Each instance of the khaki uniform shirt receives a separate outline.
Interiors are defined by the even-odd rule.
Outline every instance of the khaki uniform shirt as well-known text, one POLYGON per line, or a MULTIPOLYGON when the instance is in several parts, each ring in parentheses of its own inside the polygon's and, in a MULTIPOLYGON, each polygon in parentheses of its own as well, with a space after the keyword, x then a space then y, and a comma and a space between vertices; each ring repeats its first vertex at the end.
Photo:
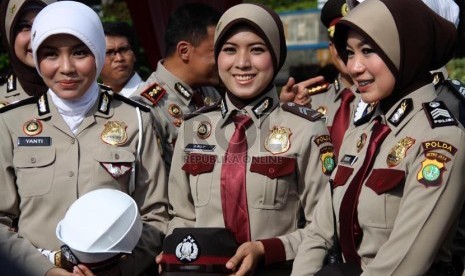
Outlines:
POLYGON ((203 87, 195 92, 191 87, 175 76, 162 65, 163 61, 159 61, 157 67, 156 71, 151 74, 145 83, 140 85, 140 88, 130 97, 140 102, 151 106, 151 111, 156 121, 159 125, 159 132, 161 136, 163 148, 163 155, 167 169, 170 167, 173 151, 178 135, 178 131, 184 115, 191 113, 197 109, 194 103, 193 98, 194 93, 201 93, 204 100, 205 105, 212 105, 216 103, 220 100, 220 96, 216 89, 212 87, 203 87), (156 95, 148 96, 146 92, 154 89, 158 90, 156 95))
POLYGON ((75 200, 86 193, 99 188, 111 188, 130 193, 129 183, 134 160, 136 164, 135 186, 131 195, 138 205, 144 224, 142 236, 134 252, 120 264, 124 275, 136 275, 153 263, 153 258, 161 249, 161 244, 168 220, 167 207, 167 197, 165 169, 154 135, 150 112, 141 112, 141 130, 139 134, 138 119, 135 107, 109 96, 105 99, 101 92, 100 100, 96 102, 82 122, 76 134, 72 133, 62 116, 58 112, 52 100, 46 96, 41 97, 39 110, 36 100, 24 100, 29 102, 0 114, 0 225, 0 248, 15 260, 32 275, 42 275, 54 266, 35 248, 50 250, 60 250, 60 244, 55 233, 56 225, 64 216, 67 210, 75 200), (17 233, 8 230, 14 218, 19 218, 17 233), (140 137, 142 142, 138 159, 136 154, 140 137))
MULTIPOLYGON (((325 167, 322 160, 334 162, 332 148, 327 129, 319 119, 312 123, 308 120, 284 110, 279 105, 277 90, 273 89, 243 109, 252 118, 253 124, 246 129, 248 152, 246 178, 246 187, 251 236, 252 241, 279 237, 286 251, 281 254, 289 260, 294 258, 303 233, 297 226, 301 210, 303 210, 307 224, 311 219, 311 214, 328 178, 323 172, 332 173, 331 162, 325 167), (266 149, 268 141, 277 139, 278 130, 283 133, 278 151, 273 154, 266 149), (284 147, 290 141, 289 150, 284 147), (323 150, 329 148, 329 152, 323 150)), ((235 128, 231 117, 237 110, 226 95, 221 104, 221 111, 217 110, 201 114, 186 120, 180 130, 174 153, 169 182, 169 197, 174 217, 169 225, 168 232, 178 227, 225 227, 223 216, 221 198, 221 175, 222 161, 235 128), (185 166, 186 157, 194 153, 198 155, 191 166, 185 166)), ((303 113, 320 114, 305 107, 300 107, 303 113)), ((292 102, 283 105, 296 105, 292 102)), ((270 253, 265 247, 266 255, 270 253)))
MULTIPOLYGON (((345 88, 342 84, 339 77, 330 86, 327 91, 311 96, 311 108, 323 114, 322 120, 327 124, 328 130, 331 130, 336 113, 339 108, 341 104, 341 98, 342 92, 345 88)), ((355 111, 356 104, 358 103, 359 94, 355 93, 355 87, 350 88, 356 97, 351 101, 350 108, 350 113, 352 116, 355 111)), ((352 119, 349 121, 349 128, 353 123, 352 119)))
MULTIPOLYGON (((462 127, 454 126, 439 126, 445 122, 454 122, 453 117, 435 102, 431 102, 437 97, 431 83, 406 96, 413 101, 403 106, 403 99, 387 113, 382 119, 392 130, 379 148, 371 170, 365 179, 358 198, 358 220, 364 236, 357 250, 362 262, 363 275, 423 275, 435 261, 450 262, 450 241, 455 231, 455 222, 463 204, 465 190, 463 170, 465 163, 465 134, 462 127), (434 124, 435 128, 429 123, 430 118, 434 124), (405 107, 405 112, 400 111, 405 107)), ((374 119, 380 113, 377 108, 369 122, 347 131, 341 150, 338 167, 334 173, 334 195, 332 201, 329 186, 315 209, 313 222, 307 229, 307 235, 299 249, 299 253, 295 260, 292 275, 312 275, 321 268, 326 251, 333 243, 333 235, 332 204, 338 222, 341 202, 349 185, 364 161, 374 119)))
POLYGON ((14 74, 10 73, 7 77, 7 78, 6 82, 2 85, 0 87, 0 108, 1 108, 7 105, 30 97, 24 90, 14 74))

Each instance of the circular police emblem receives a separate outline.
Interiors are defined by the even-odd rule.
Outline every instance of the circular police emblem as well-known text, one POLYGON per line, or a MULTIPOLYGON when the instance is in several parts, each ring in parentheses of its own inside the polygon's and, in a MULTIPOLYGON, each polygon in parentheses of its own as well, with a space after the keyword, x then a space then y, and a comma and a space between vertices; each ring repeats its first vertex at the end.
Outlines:
POLYGON ((205 121, 204 121, 200 123, 197 129, 197 134, 199 138, 204 139, 208 138, 210 136, 212 128, 210 123, 205 121))
POLYGON ((171 104, 168 109, 169 112, 171 116, 173 116, 175 118, 181 118, 183 115, 183 113, 181 109, 178 105, 175 104, 171 104))
POLYGON ((429 165, 424 166, 423 171, 422 169, 423 176, 426 181, 428 181, 432 182, 437 180, 441 174, 441 172, 437 165, 431 164, 427 164, 429 165))
POLYGON ((331 171, 332 172, 335 166, 335 162, 332 156, 327 156, 326 158, 325 156, 324 162, 324 166, 327 171, 331 171))
POLYGON ((32 119, 34 120, 27 121, 23 126, 23 131, 26 135, 33 136, 40 134, 42 131, 42 125, 40 121, 41 120, 32 119))
POLYGON ((195 239, 190 235, 189 235, 182 239, 182 240, 176 247, 176 249, 175 254, 179 261, 186 263, 189 263, 194 261, 198 259, 199 255, 199 248, 197 243, 195 239))
POLYGON ((430 102, 429 105, 430 107, 435 108, 439 107, 440 105, 440 103, 436 102, 430 102))

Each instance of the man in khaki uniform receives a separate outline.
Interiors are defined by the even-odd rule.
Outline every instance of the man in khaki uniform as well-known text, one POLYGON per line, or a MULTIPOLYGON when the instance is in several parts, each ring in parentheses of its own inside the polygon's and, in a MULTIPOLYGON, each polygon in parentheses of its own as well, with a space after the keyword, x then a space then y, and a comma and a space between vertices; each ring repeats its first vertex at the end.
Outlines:
POLYGON ((205 4, 186 4, 171 14, 165 36, 167 57, 158 63, 157 68, 132 96, 136 100, 150 105, 155 119, 160 125, 161 138, 164 150, 163 154, 167 169, 170 167, 173 149, 178 135, 178 130, 182 122, 183 116, 192 112, 205 105, 212 105, 218 102, 220 98, 218 91, 211 86, 217 86, 219 81, 216 64, 213 53, 213 38, 215 27, 220 15, 216 10, 205 4))
MULTIPOLYGON (((346 48, 346 42, 353 51, 348 62, 349 71, 360 79, 367 78, 369 70, 355 70, 372 64, 362 58, 364 49, 374 49, 373 54, 378 56, 386 64, 391 64, 401 72, 394 72, 396 89, 367 89, 361 84, 367 98, 376 101, 375 93, 389 94, 379 98, 379 106, 354 128, 347 130, 341 149, 340 163, 333 175, 333 197, 328 186, 316 207, 313 219, 295 261, 292 275, 313 275, 322 267, 325 255, 334 242, 334 222, 345 260, 361 267, 365 275, 450 275, 451 263, 450 243, 455 234, 456 220, 463 206, 465 189, 463 171, 465 163, 465 154, 461 147, 465 142, 464 130, 442 102, 436 100, 437 95, 434 86, 418 75, 428 75, 431 68, 450 59, 455 34, 452 25, 437 16, 420 1, 372 0, 365 2, 338 23, 336 33, 336 46, 346 48), (377 148, 371 149, 371 140, 378 126, 378 119, 387 136, 377 148), (408 15, 412 17, 413 26, 397 24, 408 15), (402 58, 396 59, 399 52, 411 58, 408 65, 402 58), (426 35, 410 37, 413 28, 426 35), (353 220, 349 224, 346 210, 353 210, 353 220), (423 51, 418 51, 417 44, 428 45, 423 51), (375 21, 371 15, 375 10, 377 16, 375 21), (376 152, 371 163, 371 152, 376 152), (386 34, 380 39, 379 33, 386 34), (332 213, 337 217, 333 222, 332 213), (360 168, 369 168, 365 172, 360 168), (416 85, 417 89, 411 90, 416 85)), ((384 71, 393 69, 386 65, 384 71)))

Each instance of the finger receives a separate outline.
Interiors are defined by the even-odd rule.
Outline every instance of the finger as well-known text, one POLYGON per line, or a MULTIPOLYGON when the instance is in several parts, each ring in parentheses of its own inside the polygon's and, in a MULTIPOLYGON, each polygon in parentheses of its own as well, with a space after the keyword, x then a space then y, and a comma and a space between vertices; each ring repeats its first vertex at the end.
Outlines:
POLYGON ((230 258, 226 264, 226 268, 230 269, 230 270, 234 271, 236 270, 238 266, 244 258, 245 256, 243 253, 242 247, 239 247, 234 256, 230 258))
POLYGON ((247 257, 243 259, 241 264, 239 268, 234 274, 236 276, 240 276, 249 275, 250 271, 251 272, 253 265, 252 258, 247 257))
POLYGON ((288 89, 292 88, 295 84, 296 83, 294 78, 293 77, 289 77, 289 78, 285 86, 289 88, 288 89))
POLYGON ((160 264, 162 260, 163 256, 163 253, 158 254, 155 258, 155 262, 158 264, 160 264))

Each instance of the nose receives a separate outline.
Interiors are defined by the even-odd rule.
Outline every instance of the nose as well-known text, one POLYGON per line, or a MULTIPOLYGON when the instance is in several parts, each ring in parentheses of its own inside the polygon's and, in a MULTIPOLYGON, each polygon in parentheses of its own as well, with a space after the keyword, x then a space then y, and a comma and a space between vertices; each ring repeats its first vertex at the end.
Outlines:
POLYGON ((67 56, 63 56, 61 59, 60 66, 60 71, 64 74, 69 74, 74 72, 75 70, 74 62, 72 61, 71 57, 67 56))
POLYGON ((239 52, 236 59, 236 67, 242 69, 251 67, 250 56, 250 55, 248 51, 239 51, 239 52))
POLYGON ((364 64, 360 59, 355 56, 349 60, 347 64, 347 68, 351 74, 358 74, 362 73, 365 69, 366 68, 364 64))
POLYGON ((124 56, 121 51, 116 51, 115 54, 114 59, 115 61, 119 61, 124 59, 124 56))

